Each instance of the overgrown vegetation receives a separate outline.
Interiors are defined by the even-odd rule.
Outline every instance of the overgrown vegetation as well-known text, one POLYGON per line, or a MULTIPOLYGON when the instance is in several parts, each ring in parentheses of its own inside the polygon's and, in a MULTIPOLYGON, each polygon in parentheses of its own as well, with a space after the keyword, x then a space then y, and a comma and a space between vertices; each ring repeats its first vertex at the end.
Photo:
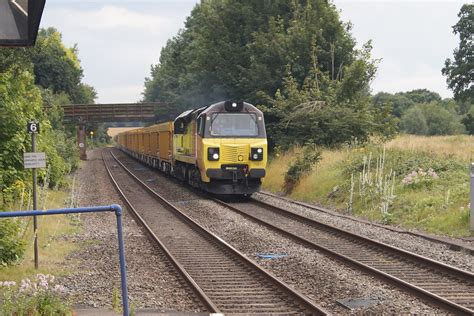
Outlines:
MULTIPOLYGON (((58 188, 65 185, 64 176, 76 168, 79 161, 75 143, 75 127, 62 125, 63 112, 61 106, 72 102, 93 103, 96 94, 93 88, 82 83, 82 71, 77 54, 77 47, 67 48, 62 42, 60 33, 53 28, 39 31, 36 48, 22 49, 0 48, 0 211, 24 206, 14 202, 22 201, 31 191, 31 171, 23 169, 23 153, 31 150, 31 137, 26 130, 27 122, 33 120, 40 122, 41 132, 37 137, 37 151, 46 153, 48 168, 38 169, 38 181, 43 187, 58 188)), ((18 235, 18 226, 16 220, 1 220, 2 230, 0 234, 0 261, 2 265, 16 263, 23 253, 24 243, 18 235)))
POLYGON ((321 158, 321 151, 313 145, 306 145, 301 151, 297 157, 289 166, 285 174, 284 183, 284 192, 287 194, 291 193, 299 181, 301 177, 307 174, 312 170, 314 166, 321 158))
POLYGON ((20 222, 16 219, 2 219, 0 222, 0 266, 5 266, 12 263, 17 262, 21 258, 23 254, 25 249, 26 243, 21 237, 21 227, 20 222))
MULTIPOLYGON (((474 156, 474 151, 467 148, 474 148, 474 138, 469 136, 437 137, 424 137, 402 136, 385 145, 351 146, 339 149, 323 150, 321 160, 313 171, 302 178, 292 191, 291 197, 309 202, 315 202, 338 209, 343 212, 359 215, 373 220, 454 236, 469 236, 469 177, 468 168, 470 159, 474 156)), ((269 165, 267 178, 264 183, 264 188, 275 192, 284 191, 284 172, 291 163, 295 154, 294 149, 286 153, 274 158, 269 165)))

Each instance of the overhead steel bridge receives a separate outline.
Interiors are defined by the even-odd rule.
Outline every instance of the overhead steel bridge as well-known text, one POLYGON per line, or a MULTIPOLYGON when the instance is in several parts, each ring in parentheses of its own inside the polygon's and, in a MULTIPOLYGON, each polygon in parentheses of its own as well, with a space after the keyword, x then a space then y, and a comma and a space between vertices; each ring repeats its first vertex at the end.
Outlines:
POLYGON ((151 102, 147 103, 125 103, 103 104, 74 104, 61 106, 64 112, 63 121, 67 123, 77 124, 77 140, 80 152, 81 159, 87 159, 86 150, 86 124, 91 123, 126 122, 155 122, 162 121, 174 118, 176 109, 164 102, 151 102))
POLYGON ((74 104, 62 106, 64 113, 64 121, 68 123, 91 123, 114 122, 153 122, 159 120, 158 113, 170 110, 168 104, 161 102, 151 102, 149 103, 127 103, 105 104, 74 104))

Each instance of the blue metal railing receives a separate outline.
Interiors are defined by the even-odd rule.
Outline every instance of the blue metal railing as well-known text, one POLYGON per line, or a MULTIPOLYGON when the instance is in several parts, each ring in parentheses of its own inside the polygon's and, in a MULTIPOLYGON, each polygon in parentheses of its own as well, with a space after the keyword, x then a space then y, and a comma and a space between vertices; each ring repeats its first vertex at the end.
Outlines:
POLYGON ((36 210, 28 211, 0 212, 0 218, 16 217, 37 216, 52 215, 76 213, 112 212, 115 212, 117 221, 117 227, 119 250, 120 269, 121 277, 122 305, 123 303, 123 315, 128 316, 129 314, 128 296, 127 289, 126 266, 122 226, 122 208, 118 205, 114 204, 109 206, 101 206, 77 208, 56 209, 52 210, 40 211, 36 210))

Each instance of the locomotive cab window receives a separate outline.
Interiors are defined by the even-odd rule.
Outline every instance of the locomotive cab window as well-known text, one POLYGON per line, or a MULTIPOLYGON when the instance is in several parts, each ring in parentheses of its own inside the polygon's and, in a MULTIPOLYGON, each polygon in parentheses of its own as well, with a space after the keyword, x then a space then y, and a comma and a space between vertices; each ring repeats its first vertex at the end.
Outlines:
POLYGON ((210 136, 217 137, 221 136, 226 137, 232 136, 245 137, 254 137, 259 135, 259 131, 257 121, 257 116, 253 113, 214 113, 211 117, 211 122, 209 128, 209 132, 210 136))
POLYGON ((197 123, 197 133, 202 137, 204 136, 205 128, 204 129, 205 123, 205 115, 202 115, 198 118, 197 123))
POLYGON ((185 134, 186 128, 186 127, 185 123, 181 120, 176 120, 174 124, 174 133, 177 134, 185 134))

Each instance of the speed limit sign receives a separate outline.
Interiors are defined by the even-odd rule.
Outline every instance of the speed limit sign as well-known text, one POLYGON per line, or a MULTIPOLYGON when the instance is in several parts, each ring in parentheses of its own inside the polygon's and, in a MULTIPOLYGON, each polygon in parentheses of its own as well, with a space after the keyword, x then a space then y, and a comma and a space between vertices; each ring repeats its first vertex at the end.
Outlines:
POLYGON ((39 122, 28 122, 27 127, 27 129, 28 133, 32 134, 36 134, 40 132, 40 126, 39 122))

